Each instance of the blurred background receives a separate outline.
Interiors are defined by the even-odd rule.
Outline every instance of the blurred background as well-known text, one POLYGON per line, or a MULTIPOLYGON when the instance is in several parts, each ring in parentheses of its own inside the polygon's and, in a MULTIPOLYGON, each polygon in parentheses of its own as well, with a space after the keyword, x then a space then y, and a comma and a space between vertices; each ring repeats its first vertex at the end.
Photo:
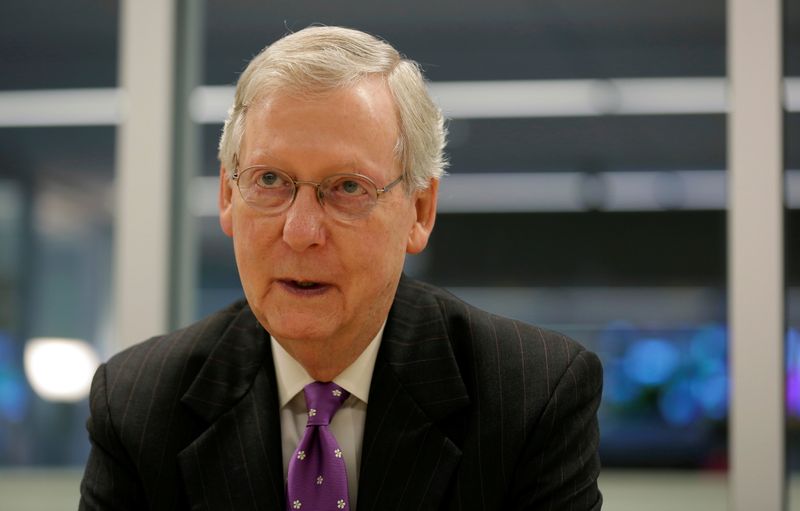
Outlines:
MULTIPOLYGON (((151 187, 171 186, 171 252, 167 327, 182 326, 242 296, 229 239, 219 230, 216 209, 217 175, 216 145, 235 81, 249 59, 271 40, 314 23, 345 25, 379 35, 422 65, 449 120, 450 175, 443 180, 437 225, 428 250, 408 260, 407 273, 445 287, 481 308, 567 333, 601 355, 606 372, 601 424, 602 487, 609 509, 669 509, 725 509, 728 505, 728 422, 730 398, 727 301, 727 61, 725 0, 534 0, 406 2, 206 0, 178 2, 175 30, 181 76, 175 78, 174 169, 151 187)), ((0 5, 0 503, 2 509, 73 509, 77 506, 78 483, 89 448, 85 430, 88 384, 95 366, 122 347, 114 335, 114 242, 120 190, 116 174, 118 126, 124 116, 119 77, 122 3, 111 0, 30 0, 0 5)), ((785 341, 787 466, 792 474, 800 470, 800 194, 800 0, 784 0, 786 330, 785 341)), ((137 199, 138 208, 149 209, 153 198, 144 192, 137 199)))

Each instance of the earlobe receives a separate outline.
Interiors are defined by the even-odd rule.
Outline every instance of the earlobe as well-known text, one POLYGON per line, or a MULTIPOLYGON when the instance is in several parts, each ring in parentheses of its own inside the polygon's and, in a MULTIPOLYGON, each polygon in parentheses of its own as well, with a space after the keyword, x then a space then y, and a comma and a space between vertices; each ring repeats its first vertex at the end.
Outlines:
POLYGON ((218 203, 220 218, 220 225, 222 230, 227 236, 232 237, 233 233, 232 208, 232 185, 226 169, 221 164, 220 169, 220 183, 218 203))
POLYGON ((435 224, 439 179, 432 179, 427 189, 415 192, 414 205, 416 212, 416 218, 410 232, 407 247, 407 253, 412 254, 416 254, 422 252, 427 245, 428 240, 435 224))

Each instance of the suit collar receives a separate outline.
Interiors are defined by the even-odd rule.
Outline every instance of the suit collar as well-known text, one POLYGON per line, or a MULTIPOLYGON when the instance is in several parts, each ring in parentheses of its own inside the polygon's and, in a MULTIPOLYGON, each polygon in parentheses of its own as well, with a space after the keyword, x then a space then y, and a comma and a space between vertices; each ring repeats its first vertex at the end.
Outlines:
POLYGON ((212 423, 223 413, 228 410, 249 391, 260 368, 264 365, 267 358, 271 359, 269 347, 269 336, 256 319, 248 305, 244 305, 236 315, 210 353, 194 381, 182 398, 182 403, 207 422, 212 423))
POLYGON ((432 292, 432 287, 402 276, 390 315, 378 359, 389 366, 400 384, 410 397, 433 422, 441 420, 469 404, 469 399, 453 349, 454 343, 449 334, 442 307, 432 292))
POLYGON ((214 347, 194 381, 182 398, 182 402, 209 425, 195 440, 179 453, 178 459, 191 509, 283 509, 284 491, 278 395, 268 334, 257 321, 249 307, 244 305, 214 347))
POLYGON ((462 411, 469 403, 469 398, 458 366, 442 308, 429 287, 402 277, 389 317, 375 367, 365 428, 359 486, 358 505, 360 509, 417 508, 436 508, 450 484, 451 477, 460 460, 461 450, 443 429, 444 420, 462 411))

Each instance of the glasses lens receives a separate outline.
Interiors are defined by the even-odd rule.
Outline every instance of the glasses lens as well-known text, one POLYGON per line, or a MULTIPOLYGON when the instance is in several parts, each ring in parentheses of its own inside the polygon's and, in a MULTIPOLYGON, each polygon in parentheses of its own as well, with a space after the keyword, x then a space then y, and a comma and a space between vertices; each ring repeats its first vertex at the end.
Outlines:
POLYGON ((264 210, 279 210, 290 202, 294 192, 294 183, 288 175, 278 170, 267 168, 250 168, 243 172, 239 180, 239 189, 245 201, 254 206, 264 210))
POLYGON ((374 183, 362 176, 351 174, 329 176, 321 183, 320 187, 325 204, 334 211, 345 218, 356 218, 367 214, 377 202, 377 190, 374 183))

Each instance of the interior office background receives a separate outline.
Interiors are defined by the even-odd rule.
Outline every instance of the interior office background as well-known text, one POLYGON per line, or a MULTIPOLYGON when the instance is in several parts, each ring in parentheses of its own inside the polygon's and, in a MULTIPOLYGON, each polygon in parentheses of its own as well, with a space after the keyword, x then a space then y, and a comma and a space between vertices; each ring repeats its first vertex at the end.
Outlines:
MULTIPOLYGON (((119 126, 126 117, 120 76, 124 3, 112 0, 30 0, 0 5, 0 501, 3 509, 72 509, 76 505, 81 468, 88 454, 86 385, 94 366, 124 345, 115 333, 116 237, 121 215, 145 214, 163 188, 169 190, 169 243, 160 249, 167 258, 165 324, 171 327, 188 323, 242 296, 229 239, 220 232, 216 216, 217 141, 234 82, 248 60, 267 43, 312 23, 342 24, 380 35, 422 65, 449 120, 450 175, 443 181, 436 230, 427 251, 408 260, 407 273, 447 288, 483 308, 567 333, 601 355, 606 372, 601 424, 602 487, 609 509, 725 509, 731 505, 729 427, 732 394, 729 355, 729 256, 728 10, 725 0, 622 0, 337 2, 228 0, 179 1, 172 25, 177 76, 172 79, 172 109, 167 113, 173 172, 159 177, 125 214, 119 206, 119 126)), ((789 483, 800 467, 800 251, 800 0, 783 1, 783 103, 785 351, 785 457, 789 483)), ((789 507, 800 509, 800 499, 789 493, 789 507)), ((138 246, 131 257, 150 251, 154 247, 138 246)))

